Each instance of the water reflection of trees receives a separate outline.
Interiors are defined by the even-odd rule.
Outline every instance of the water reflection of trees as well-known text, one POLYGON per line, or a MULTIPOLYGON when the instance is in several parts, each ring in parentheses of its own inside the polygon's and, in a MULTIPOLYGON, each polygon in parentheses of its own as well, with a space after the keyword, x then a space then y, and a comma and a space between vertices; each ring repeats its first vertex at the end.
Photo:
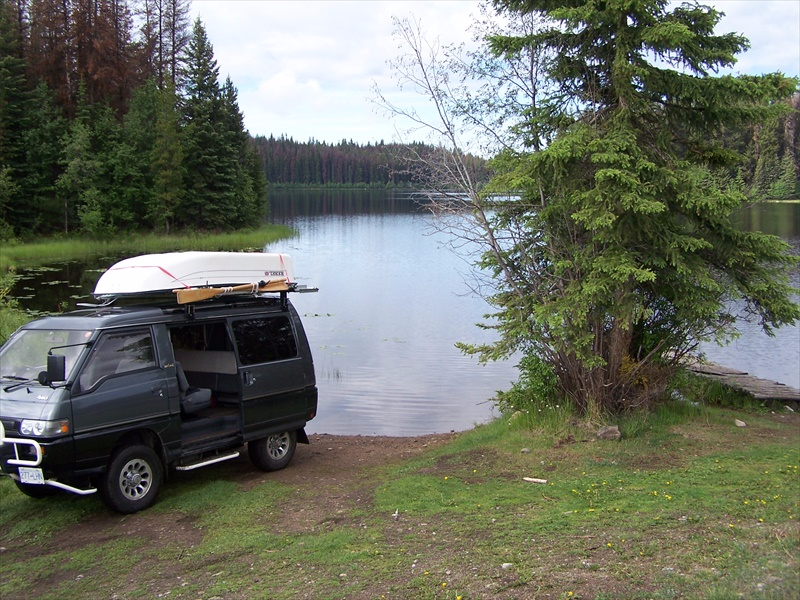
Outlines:
POLYGON ((772 202, 770 203, 758 203, 745 206, 734 214, 734 218, 739 220, 739 224, 747 231, 761 231, 768 234, 778 236, 788 241, 795 239, 800 239, 800 202, 772 202))
POLYGON ((333 215, 348 216, 366 214, 407 214, 419 212, 423 199, 409 191, 361 190, 306 190, 299 189, 274 191, 270 193, 271 221, 284 222, 299 217, 329 216, 333 215))

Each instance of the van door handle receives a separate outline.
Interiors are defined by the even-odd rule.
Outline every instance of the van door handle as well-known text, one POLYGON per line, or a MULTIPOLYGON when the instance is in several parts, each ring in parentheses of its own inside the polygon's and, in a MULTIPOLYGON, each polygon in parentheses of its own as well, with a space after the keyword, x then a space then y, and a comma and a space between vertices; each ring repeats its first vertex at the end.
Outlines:
POLYGON ((151 391, 152 391, 152 394, 156 396, 163 397, 163 388, 159 386, 154 386, 151 391))
POLYGON ((252 373, 248 371, 244 371, 244 381, 245 385, 249 386, 254 384, 256 380, 256 379, 252 374, 252 373))

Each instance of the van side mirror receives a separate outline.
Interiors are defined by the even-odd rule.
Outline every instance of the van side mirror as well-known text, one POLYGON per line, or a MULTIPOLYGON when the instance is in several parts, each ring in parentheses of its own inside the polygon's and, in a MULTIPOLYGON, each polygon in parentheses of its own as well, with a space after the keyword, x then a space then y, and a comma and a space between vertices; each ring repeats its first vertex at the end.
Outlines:
POLYGON ((46 376, 49 383, 60 381, 64 381, 66 378, 66 358, 64 355, 52 354, 47 355, 47 369, 46 376))

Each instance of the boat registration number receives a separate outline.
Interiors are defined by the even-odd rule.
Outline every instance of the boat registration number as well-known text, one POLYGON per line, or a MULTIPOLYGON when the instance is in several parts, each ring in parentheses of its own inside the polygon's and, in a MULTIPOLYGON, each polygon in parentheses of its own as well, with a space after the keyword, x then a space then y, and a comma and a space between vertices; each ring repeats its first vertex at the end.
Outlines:
POLYGON ((24 484, 45 485, 43 473, 41 468, 19 467, 19 472, 20 482, 24 484))

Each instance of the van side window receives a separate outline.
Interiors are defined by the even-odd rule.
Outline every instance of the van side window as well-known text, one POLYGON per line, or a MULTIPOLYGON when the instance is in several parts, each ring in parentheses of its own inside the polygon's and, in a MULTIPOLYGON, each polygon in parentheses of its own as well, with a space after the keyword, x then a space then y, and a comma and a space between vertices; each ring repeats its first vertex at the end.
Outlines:
POLYGON ((95 345, 79 379, 82 391, 93 387, 102 377, 135 371, 156 366, 153 349, 153 342, 149 329, 131 331, 107 333, 101 336, 95 345))
POLYGON ((176 326, 170 328, 170 336, 174 349, 204 351, 222 351, 233 352, 233 347, 224 321, 176 326))
POLYGON ((243 366, 271 362, 293 358, 297 357, 297 346, 290 320, 285 316, 239 320, 233 322, 233 329, 239 353, 240 361, 243 366))

